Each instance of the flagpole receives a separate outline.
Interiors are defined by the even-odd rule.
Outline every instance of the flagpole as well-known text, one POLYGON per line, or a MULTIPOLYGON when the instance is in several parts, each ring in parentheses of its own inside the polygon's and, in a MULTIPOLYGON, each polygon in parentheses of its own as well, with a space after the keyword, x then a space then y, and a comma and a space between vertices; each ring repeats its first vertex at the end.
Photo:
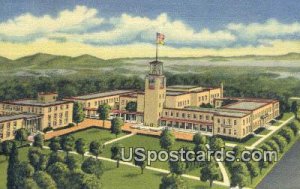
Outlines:
POLYGON ((156 40, 156 63, 158 60, 158 42, 156 40))

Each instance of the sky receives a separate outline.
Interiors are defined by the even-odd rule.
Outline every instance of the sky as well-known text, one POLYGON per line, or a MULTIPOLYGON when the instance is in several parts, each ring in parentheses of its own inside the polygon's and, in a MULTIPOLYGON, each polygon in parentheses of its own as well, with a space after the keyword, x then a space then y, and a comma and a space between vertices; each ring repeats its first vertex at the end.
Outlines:
POLYGON ((294 52, 300 52, 300 4, 298 0, 248 0, 189 0, 185 1, 179 0, 165 0, 161 1, 147 0, 70 0, 66 1, 56 0, 0 0, 0 55, 13 59, 37 53, 46 53, 59 55, 78 56, 84 54, 88 54, 102 58, 139 57, 151 57, 155 55, 155 40, 156 32, 164 33, 165 37, 165 45, 159 47, 159 55, 173 57, 194 57, 211 55, 216 56, 234 56, 254 54, 259 55, 279 55, 294 52))

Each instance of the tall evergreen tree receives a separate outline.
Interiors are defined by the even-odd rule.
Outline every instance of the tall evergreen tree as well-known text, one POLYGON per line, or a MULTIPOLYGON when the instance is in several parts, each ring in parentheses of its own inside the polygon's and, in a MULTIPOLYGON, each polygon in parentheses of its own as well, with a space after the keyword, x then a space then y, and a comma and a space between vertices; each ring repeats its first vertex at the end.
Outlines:
POLYGON ((7 189, 15 189, 17 188, 16 181, 16 177, 15 170, 17 167, 19 163, 18 155, 18 151, 17 147, 15 143, 14 142, 9 156, 9 159, 7 171, 7 189))
POLYGON ((105 120, 106 120, 108 119, 111 108, 108 104, 104 104, 100 105, 97 111, 97 112, 99 115, 99 119, 103 121, 103 128, 104 126, 105 120))
POLYGON ((122 119, 118 117, 117 117, 111 120, 111 133, 115 134, 116 136, 117 137, 120 133, 121 135, 122 129, 122 127, 124 124, 122 119))
POLYGON ((85 114, 83 110, 83 106, 82 103, 78 102, 75 102, 73 108, 73 121, 78 125, 79 122, 80 124, 83 120, 84 122, 85 114))

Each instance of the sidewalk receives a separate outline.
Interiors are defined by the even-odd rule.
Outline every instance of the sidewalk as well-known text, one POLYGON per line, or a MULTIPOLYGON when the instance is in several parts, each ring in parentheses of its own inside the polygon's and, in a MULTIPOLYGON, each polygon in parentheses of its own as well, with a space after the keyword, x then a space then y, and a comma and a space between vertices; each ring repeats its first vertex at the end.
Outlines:
POLYGON ((277 131, 281 129, 284 126, 295 118, 294 115, 288 119, 287 120, 282 122, 279 126, 273 126, 269 127, 269 130, 272 132, 270 132, 266 135, 259 135, 263 137, 260 138, 254 143, 250 146, 246 146, 247 149, 253 149, 257 146, 267 138, 273 134, 277 131))

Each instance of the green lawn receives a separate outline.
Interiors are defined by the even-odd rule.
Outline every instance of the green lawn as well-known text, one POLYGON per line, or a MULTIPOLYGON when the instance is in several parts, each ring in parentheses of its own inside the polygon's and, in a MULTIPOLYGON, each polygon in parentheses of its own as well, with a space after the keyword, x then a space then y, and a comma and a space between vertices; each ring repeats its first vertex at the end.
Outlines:
POLYGON ((283 121, 287 120, 294 115, 292 112, 288 112, 290 113, 284 113, 283 117, 279 120, 283 121))
MULTIPOLYGON (((86 130, 80 131, 70 134, 72 136, 76 139, 81 138, 83 138, 86 142, 88 144, 94 140, 99 141, 102 143, 104 143, 108 141, 112 140, 116 138, 116 136, 110 132, 110 130, 103 129, 99 128, 91 128, 86 130)), ((125 134, 126 133, 121 133, 123 134, 118 135, 118 137, 124 136, 125 134)))
MULTIPOLYGON (((118 142, 121 144, 125 147, 126 152, 126 156, 128 154, 129 150, 130 147, 134 148, 141 147, 145 148, 147 150, 155 150, 157 151, 162 150, 159 143, 159 138, 148 136, 139 135, 135 135, 135 136, 130 137, 120 141, 118 142)), ((187 146, 191 147, 193 150, 194 144, 190 142, 180 141, 176 141, 174 147, 173 145, 173 150, 178 150, 180 147, 187 146)), ((157 161, 152 163, 151 166, 158 168, 168 169, 168 163, 166 162, 161 162, 157 161)), ((102 156, 110 158, 111 151, 110 153, 111 146, 114 144, 110 144, 106 146, 104 152, 100 155, 102 156)))
POLYGON ((266 129, 264 130, 263 131, 258 134, 260 135, 266 135, 271 132, 270 130, 266 129))
MULTIPOLYGON (((162 177, 164 174, 149 170, 145 170, 143 175, 140 174, 140 169, 138 168, 122 165, 118 168, 116 168, 116 164, 111 162, 102 161, 104 165, 105 169, 104 175, 101 178, 104 189, 116 189, 114 188, 126 189, 139 188, 154 189, 158 188, 162 177)), ((8 163, 4 156, 0 155, 0 168, 1 172, 0 177, 0 188, 6 189, 6 180, 7 176, 6 175, 7 163, 8 163)), ((208 189, 210 184, 199 181, 189 179, 185 178, 188 184, 189 188, 196 189, 208 189)), ((19 159, 26 162, 27 158, 28 147, 23 148, 19 149, 19 159)), ((219 189, 225 189, 225 187, 218 186, 214 186, 214 188, 219 189)), ((81 160, 81 156, 78 156, 78 159, 81 160)), ((48 149, 44 152, 50 152, 48 149)))
POLYGON ((226 143, 230 143, 239 145, 250 146, 254 143, 260 138, 262 137, 256 136, 253 137, 244 142, 240 142, 227 140, 224 139, 224 140, 226 143))

